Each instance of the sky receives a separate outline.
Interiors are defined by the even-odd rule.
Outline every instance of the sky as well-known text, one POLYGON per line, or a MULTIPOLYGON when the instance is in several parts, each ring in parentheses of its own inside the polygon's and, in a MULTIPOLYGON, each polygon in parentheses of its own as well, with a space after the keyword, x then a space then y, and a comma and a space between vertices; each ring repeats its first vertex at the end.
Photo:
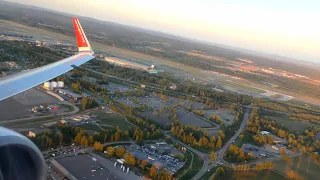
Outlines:
POLYGON ((78 15, 92 17, 96 19, 115 22, 128 25, 159 31, 190 38, 257 51, 281 55, 307 61, 320 63, 320 0, 49 0, 9 0, 11 1, 45 8, 78 15))

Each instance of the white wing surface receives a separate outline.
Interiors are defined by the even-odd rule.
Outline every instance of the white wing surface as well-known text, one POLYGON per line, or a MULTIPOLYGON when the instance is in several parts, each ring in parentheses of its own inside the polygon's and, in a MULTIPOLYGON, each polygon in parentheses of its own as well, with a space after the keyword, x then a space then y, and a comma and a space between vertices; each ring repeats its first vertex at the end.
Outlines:
POLYGON ((73 18, 73 21, 76 39, 78 44, 78 50, 79 50, 78 54, 56 62, 37 68, 26 71, 21 72, 13 75, 2 78, 0 78, 0 101, 7 98, 22 92, 56 77, 69 71, 73 69, 74 67, 79 66, 94 58, 95 58, 94 54, 87 39, 77 18, 73 18))

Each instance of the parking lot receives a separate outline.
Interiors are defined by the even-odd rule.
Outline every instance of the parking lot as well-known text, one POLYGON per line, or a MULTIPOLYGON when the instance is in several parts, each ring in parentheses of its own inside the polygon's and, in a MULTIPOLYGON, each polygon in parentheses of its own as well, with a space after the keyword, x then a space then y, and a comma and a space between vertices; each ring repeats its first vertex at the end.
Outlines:
POLYGON ((112 94, 116 92, 114 91, 118 91, 124 93, 122 92, 127 92, 132 90, 134 89, 129 86, 119 84, 111 83, 107 84, 109 85, 102 85, 102 87, 106 87, 111 94, 112 92, 112 94))
POLYGON ((170 172, 175 173, 184 166, 185 162, 182 161, 170 155, 172 153, 173 149, 172 147, 169 147, 169 145, 165 145, 165 147, 160 147, 164 145, 160 145, 153 144, 155 145, 146 145, 142 147, 137 145, 132 145, 127 148, 128 151, 132 153, 135 158, 142 160, 147 160, 148 163, 154 165, 160 169, 163 168, 170 172))
POLYGON ((267 158, 272 157, 272 154, 266 151, 265 148, 256 146, 251 144, 243 144, 241 148, 243 149, 243 152, 248 153, 252 152, 254 153, 254 157, 257 158, 267 158))

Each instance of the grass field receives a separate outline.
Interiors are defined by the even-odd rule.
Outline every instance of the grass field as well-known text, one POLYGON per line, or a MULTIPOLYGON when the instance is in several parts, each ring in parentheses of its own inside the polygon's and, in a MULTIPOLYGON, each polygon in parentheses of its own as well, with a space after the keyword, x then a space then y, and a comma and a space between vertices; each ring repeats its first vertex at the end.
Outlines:
MULTIPOLYGON (((287 178, 283 176, 272 171, 262 171, 258 172, 233 172, 231 176, 231 174, 227 174, 223 176, 216 178, 215 176, 215 179, 224 180, 224 179, 237 180, 287 180, 287 178)), ((225 172, 228 173, 230 172, 225 172)))
POLYGON ((63 104, 62 103, 58 105, 60 106, 58 107, 62 107, 66 109, 64 112, 70 112, 74 111, 74 107, 70 106, 71 105, 63 104))
POLYGON ((194 157, 191 168, 190 167, 189 171, 180 178, 178 179, 183 180, 189 180, 193 178, 198 172, 202 167, 204 162, 203 161, 199 156, 193 153, 194 157))
POLYGON ((296 175, 296 179, 308 179, 312 180, 315 179, 319 179, 319 177, 320 163, 316 162, 313 158, 308 156, 309 155, 304 155, 298 158, 285 160, 281 160, 273 162, 274 166, 275 164, 275 168, 274 170, 282 174, 283 174, 287 175, 289 171, 293 170, 294 171, 296 175))
POLYGON ((210 180, 211 177, 215 172, 218 167, 214 167, 209 170, 211 171, 207 171, 199 180, 210 180))
POLYGON ((300 133, 304 132, 309 126, 313 126, 315 125, 308 122, 296 121, 290 120, 288 116, 277 116, 267 115, 263 115, 262 118, 269 120, 275 120, 277 124, 281 125, 293 131, 300 133))
POLYGON ((14 128, 31 127, 38 127, 44 123, 50 122, 58 120, 57 117, 43 117, 45 118, 32 119, 28 120, 16 121, 9 122, 11 121, 4 123, 0 123, 0 125, 6 127, 10 128, 14 128))
POLYGON ((82 124, 77 127, 79 127, 85 130, 97 131, 101 131, 102 129, 97 126, 97 125, 90 123, 86 124, 82 124))
POLYGON ((256 87, 246 85, 242 82, 236 83, 238 82, 230 81, 222 80, 218 80, 216 81, 221 82, 225 85, 234 86, 232 87, 240 88, 246 90, 248 90, 252 92, 259 93, 264 93, 267 91, 261 90, 263 89, 255 88, 256 87))
POLYGON ((94 113, 95 116, 98 121, 97 123, 101 125, 103 128, 107 128, 110 127, 110 128, 114 127, 114 128, 118 127, 122 130, 126 130, 132 127, 132 125, 127 122, 123 117, 117 114, 111 113, 113 114, 109 114, 105 112, 98 112, 94 113))

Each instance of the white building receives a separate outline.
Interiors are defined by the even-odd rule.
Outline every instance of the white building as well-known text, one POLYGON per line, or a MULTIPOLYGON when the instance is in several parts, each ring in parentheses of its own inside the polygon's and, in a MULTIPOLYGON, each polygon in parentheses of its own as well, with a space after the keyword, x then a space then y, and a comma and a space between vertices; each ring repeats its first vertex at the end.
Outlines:
POLYGON ((261 131, 260 134, 262 135, 266 135, 267 137, 270 133, 271 132, 265 131, 261 131))

